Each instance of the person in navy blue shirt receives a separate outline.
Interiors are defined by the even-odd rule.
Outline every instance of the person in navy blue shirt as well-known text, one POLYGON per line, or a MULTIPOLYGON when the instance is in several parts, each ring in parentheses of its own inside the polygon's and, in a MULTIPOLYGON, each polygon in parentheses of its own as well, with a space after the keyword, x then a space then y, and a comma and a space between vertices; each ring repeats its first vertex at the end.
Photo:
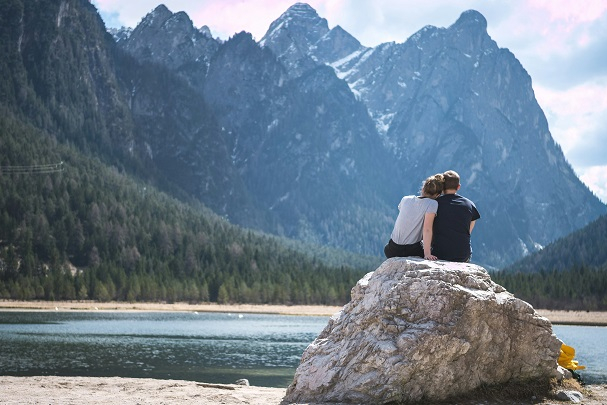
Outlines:
POLYGON ((456 193, 460 188, 460 178, 457 172, 450 170, 443 173, 444 181, 444 190, 442 195, 436 199, 438 203, 437 215, 434 221, 433 227, 432 254, 440 260, 459 262, 469 262, 472 254, 471 241, 471 233, 480 215, 474 203, 470 200, 456 193))

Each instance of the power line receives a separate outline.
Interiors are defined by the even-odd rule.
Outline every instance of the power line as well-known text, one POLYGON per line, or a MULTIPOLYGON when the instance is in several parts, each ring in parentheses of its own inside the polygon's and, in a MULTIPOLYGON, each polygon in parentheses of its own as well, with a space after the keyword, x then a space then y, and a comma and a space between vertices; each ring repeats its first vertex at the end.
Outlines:
POLYGON ((63 172, 64 168, 64 162, 62 161, 58 163, 38 165, 27 165, 5 166, 0 166, 0 173, 15 174, 45 174, 63 172))

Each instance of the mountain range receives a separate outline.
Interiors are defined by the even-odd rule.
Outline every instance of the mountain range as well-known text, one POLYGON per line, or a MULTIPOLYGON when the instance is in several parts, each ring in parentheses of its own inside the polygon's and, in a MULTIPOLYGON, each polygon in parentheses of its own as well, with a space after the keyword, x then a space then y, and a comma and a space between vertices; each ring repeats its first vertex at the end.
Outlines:
POLYGON ((237 34, 224 43, 215 40, 216 47, 208 45, 211 38, 200 33, 183 13, 172 13, 162 5, 146 16, 128 38, 117 44, 141 61, 152 61, 164 65, 190 83, 196 83, 224 129, 232 160, 244 183, 246 192, 261 210, 270 210, 278 227, 265 229, 294 237, 370 253, 377 252, 386 240, 400 195, 416 192, 422 180, 430 174, 454 168, 462 177, 462 193, 475 201, 483 216, 473 238, 475 260, 493 267, 511 262, 580 227, 604 212, 605 208, 578 179, 550 134, 546 119, 534 96, 531 78, 510 51, 499 48, 487 33, 486 19, 476 11, 465 11, 450 28, 425 27, 401 44, 387 43, 368 49, 339 26, 333 28, 308 5, 298 2, 272 23, 263 38, 256 43, 248 33, 237 34), (197 69, 190 68, 194 60, 204 66, 197 69), (201 36, 206 40, 184 40, 201 36))
POLYGON ((531 78, 510 50, 500 48, 488 35, 485 17, 470 9, 448 28, 425 27, 403 42, 366 47, 339 26, 330 29, 327 21, 307 4, 296 3, 275 20, 259 42, 244 31, 224 41, 213 38, 208 27, 196 28, 186 14, 158 6, 134 28, 108 33, 94 6, 83 0, 26 1, 10 0, 2 10, 2 104, 13 113, 57 139, 185 200, 195 198, 232 223, 307 242, 333 246, 364 254, 379 255, 390 234, 401 196, 418 192, 424 177, 453 168, 462 175, 462 194, 474 200, 482 216, 473 232, 473 261, 495 268, 508 264, 593 221, 607 209, 576 176, 550 133, 546 119, 534 96, 531 78))

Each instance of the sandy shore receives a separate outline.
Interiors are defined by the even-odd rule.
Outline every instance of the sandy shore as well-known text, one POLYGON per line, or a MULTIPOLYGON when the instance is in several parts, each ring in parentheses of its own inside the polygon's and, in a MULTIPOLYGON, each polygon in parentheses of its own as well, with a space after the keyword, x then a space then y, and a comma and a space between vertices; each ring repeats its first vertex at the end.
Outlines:
POLYGON ((262 405, 279 404, 286 393, 286 389, 249 386, 209 384, 178 380, 163 380, 111 377, 96 378, 92 377, 61 377, 51 376, 29 377, 16 377, 0 376, 0 404, 99 404, 116 405, 139 404, 192 404, 205 405, 218 404, 233 405, 237 404, 262 405))
MULTIPOLYGON (((104 378, 43 376, 39 377, 16 377, 0 376, 0 404, 95 404, 118 405, 143 404, 186 404, 213 405, 217 404, 232 405, 279 405, 286 392, 285 388, 272 388, 249 386, 209 384, 177 380, 162 380, 108 377, 104 378)), ((607 404, 607 385, 593 385, 582 388, 584 397, 583 404, 590 405, 607 404)), ((502 399, 497 401, 464 401, 461 405, 481 404, 486 405, 554 404, 559 402, 552 399, 530 399, 527 401, 510 401, 502 399)))
MULTIPOLYGON (((161 311, 204 312, 245 313, 279 314, 286 315, 330 316, 341 310, 341 306, 292 305, 266 305, 244 304, 223 305, 211 303, 199 304, 177 303, 170 304, 166 303, 149 303, 105 302, 107 303, 88 301, 22 301, 0 300, 0 310, 37 310, 60 311, 161 311)), ((561 311, 537 309, 538 313, 547 318, 554 324, 588 325, 607 326, 607 312, 581 311, 561 311)))
POLYGON ((551 310, 537 309, 536 311, 541 315, 549 319, 554 324, 577 325, 607 326, 607 312, 581 311, 565 311, 551 310))
POLYGON ((147 311, 213 312, 234 313, 249 313, 317 316, 330 316, 341 310, 341 306, 287 305, 270 305, 240 304, 224 305, 212 303, 197 304, 179 303, 144 303, 73 301, 20 301, 0 300, 0 310, 37 310, 60 311, 147 311))

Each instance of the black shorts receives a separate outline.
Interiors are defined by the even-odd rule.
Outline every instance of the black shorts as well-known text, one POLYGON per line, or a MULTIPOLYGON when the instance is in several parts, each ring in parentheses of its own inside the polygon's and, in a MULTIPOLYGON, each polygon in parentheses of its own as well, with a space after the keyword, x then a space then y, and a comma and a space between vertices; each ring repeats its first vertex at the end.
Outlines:
POLYGON ((384 248, 384 251, 386 258, 399 257, 406 257, 413 256, 424 257, 424 253, 421 241, 413 244, 403 245, 396 244, 391 238, 384 248))

